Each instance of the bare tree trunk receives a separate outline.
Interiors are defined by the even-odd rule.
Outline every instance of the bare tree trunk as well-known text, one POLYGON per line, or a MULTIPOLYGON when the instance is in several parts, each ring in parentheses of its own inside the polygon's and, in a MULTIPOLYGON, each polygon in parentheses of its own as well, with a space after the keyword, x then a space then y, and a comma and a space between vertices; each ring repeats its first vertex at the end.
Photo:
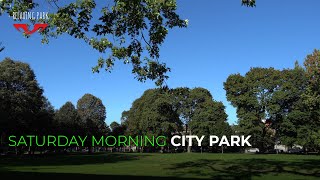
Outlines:
POLYGON ((224 153, 224 149, 222 144, 221 149, 222 155, 224 153))

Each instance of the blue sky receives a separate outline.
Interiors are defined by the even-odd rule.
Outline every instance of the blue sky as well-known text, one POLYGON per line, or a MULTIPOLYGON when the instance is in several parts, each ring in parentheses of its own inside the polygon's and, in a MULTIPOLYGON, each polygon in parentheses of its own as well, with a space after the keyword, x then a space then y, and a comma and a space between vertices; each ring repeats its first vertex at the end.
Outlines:
MULTIPOLYGON (((287 0, 257 0, 257 8, 248 8, 240 6, 240 1, 184 0, 178 0, 178 11, 183 19, 189 19, 189 27, 185 29, 176 28, 170 31, 168 36, 161 48, 161 59, 172 69, 168 83, 169 87, 203 87, 210 90, 215 100, 222 101, 227 108, 228 122, 232 124, 237 121, 235 110, 226 99, 223 84, 229 75, 235 73, 245 74, 252 67, 274 67, 278 69, 293 67, 296 59, 302 64, 305 56, 314 50, 320 48, 320 25, 319 21, 320 15, 320 0, 297 1, 287 0)), ((56 109, 60 108, 67 100, 76 104, 77 100, 86 93, 91 93, 102 99, 107 111, 107 125, 114 121, 120 121, 122 111, 128 110, 135 99, 140 97, 145 90, 156 87, 153 82, 139 83, 131 73, 131 66, 117 63, 112 73, 108 73, 103 71, 98 74, 93 74, 90 68, 95 65, 100 54, 81 41, 68 36, 62 36, 57 39, 52 39, 48 45, 41 45, 39 34, 34 34, 28 39, 24 38, 13 26, 13 22, 8 16, 0 16, 0 40, 6 47, 5 51, 0 53, 0 59, 7 57, 29 63, 36 73, 38 82, 45 90, 45 95, 56 109)))

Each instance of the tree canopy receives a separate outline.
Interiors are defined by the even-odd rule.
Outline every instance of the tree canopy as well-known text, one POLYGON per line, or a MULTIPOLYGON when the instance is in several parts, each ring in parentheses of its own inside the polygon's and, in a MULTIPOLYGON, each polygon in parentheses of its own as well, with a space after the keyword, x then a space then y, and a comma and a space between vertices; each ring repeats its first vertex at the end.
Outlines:
POLYGON ((234 74, 230 75, 224 84, 228 101, 230 101, 233 106, 237 108, 237 114, 239 121, 239 131, 245 134, 253 134, 254 145, 262 149, 269 148, 274 144, 280 143, 285 145, 292 146, 298 144, 308 147, 315 148, 315 137, 318 137, 319 119, 319 104, 317 100, 319 87, 318 80, 319 76, 318 65, 320 61, 319 56, 319 51, 315 50, 312 54, 307 56, 304 63, 305 68, 301 66, 296 62, 294 69, 277 70, 273 68, 259 68, 261 67, 252 68, 243 76, 239 74, 234 74))
POLYGON ((150 135, 167 135, 171 136, 171 133, 177 132, 181 126, 181 122, 177 113, 174 109, 170 101, 170 96, 165 92, 160 89, 150 89, 146 90, 142 96, 133 102, 132 106, 126 115, 126 124, 128 128, 127 130, 130 134, 135 135, 139 135, 143 134, 150 135))
POLYGON ((6 131, 20 133, 26 132, 30 125, 32 121, 36 119, 37 115, 41 110, 44 103, 43 90, 38 83, 35 75, 29 64, 24 63, 19 61, 15 61, 9 58, 7 58, 0 62, 0 118, 1 126, 2 131, 6 131))
MULTIPOLYGON (((227 118, 227 114, 225 112, 225 106, 220 102, 214 101, 212 95, 207 89, 201 88, 196 88, 192 89, 184 87, 167 90, 160 88, 146 90, 142 96, 133 102, 132 106, 129 111, 124 111, 122 115, 122 122, 127 128, 127 133, 137 135, 141 134, 154 135, 165 135, 170 137, 174 134, 193 135, 209 135, 212 133, 217 133, 221 135, 229 128, 229 124, 226 122, 227 118)), ((191 146, 186 150, 191 151, 191 146)))
MULTIPOLYGON (((177 11, 178 6, 176 0, 114 0, 106 2, 91 0, 84 0, 69 2, 68 3, 56 0, 50 0, 45 2, 50 4, 52 8, 48 19, 33 20, 32 23, 46 23, 50 26, 41 32, 43 38, 41 43, 48 43, 51 38, 56 38, 64 34, 67 34, 77 39, 81 39, 87 44, 96 50, 101 54, 96 66, 92 68, 92 72, 100 72, 101 68, 111 73, 116 60, 120 60, 125 64, 131 64, 132 68, 132 72, 138 80, 143 82, 149 79, 155 81, 156 85, 160 86, 168 78, 167 73, 170 69, 166 64, 160 61, 160 48, 168 34, 170 29, 177 27, 184 28, 188 26, 188 19, 181 19, 177 11)), ((36 8, 40 5, 34 1, 24 1, 4 0, 0 2, 0 15, 6 13, 11 15, 15 12, 26 12, 36 8)), ((241 0, 243 6, 255 7, 255 0, 241 0)))
POLYGON ((92 135, 97 134, 103 134, 108 132, 108 129, 105 122, 106 116, 106 109, 104 105, 100 99, 91 94, 85 94, 78 100, 77 105, 77 111, 82 124, 84 124, 87 129, 87 133, 92 135))

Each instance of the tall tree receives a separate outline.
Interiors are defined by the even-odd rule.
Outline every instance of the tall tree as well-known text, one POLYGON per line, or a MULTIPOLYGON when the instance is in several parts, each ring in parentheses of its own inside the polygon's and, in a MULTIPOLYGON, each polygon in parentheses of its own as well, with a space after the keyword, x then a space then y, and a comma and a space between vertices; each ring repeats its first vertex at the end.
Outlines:
POLYGON ((14 133, 20 134, 21 133, 28 133, 31 127, 32 121, 36 120, 37 116, 44 104, 43 97, 43 91, 38 83, 35 75, 29 64, 24 63, 19 61, 15 61, 9 58, 5 58, 4 60, 0 62, 0 124, 1 132, 14 133))
POLYGON ((307 106, 311 109, 320 109, 320 50, 314 50, 314 52, 306 57, 304 64, 306 71, 306 75, 308 79, 308 84, 307 91, 304 96, 305 96, 305 102, 307 106))
MULTIPOLYGON (((114 123, 113 121, 110 125, 111 132, 110 134, 115 137, 116 137, 120 136, 125 135, 126 127, 124 124, 120 124, 114 121, 114 123)), ((118 146, 117 145, 116 149, 122 148, 118 146)))
POLYGON ((179 132, 181 127, 181 122, 177 113, 174 109, 169 94, 161 89, 150 89, 145 91, 141 97, 134 101, 130 110, 125 113, 126 117, 125 123, 127 127, 127 133, 130 133, 130 135, 141 135, 156 136, 163 135, 169 137, 174 133, 179 132))
MULTIPOLYGON (((189 126, 190 122, 191 122, 192 110, 191 104, 192 104, 190 97, 190 89, 186 87, 178 87, 180 88, 171 89, 170 91, 171 99, 173 102, 173 106, 177 112, 182 123, 183 123, 184 129, 185 134, 187 135, 188 133, 191 134, 189 126)), ((191 147, 188 147, 186 151, 191 152, 191 147)))
MULTIPOLYGON (((190 130, 192 130, 192 134, 200 136, 205 135, 207 138, 211 135, 216 135, 220 137, 224 135, 226 136, 231 135, 231 130, 229 125, 227 122, 227 115, 225 111, 225 107, 222 102, 218 102, 211 99, 209 99, 201 104, 200 103, 193 114, 192 120, 189 124, 190 130)), ((209 149, 209 139, 205 138, 202 143, 201 150, 202 151, 204 147, 208 149, 209 149)), ((223 148, 222 146, 221 151, 223 154, 223 148)), ((212 151, 213 149, 215 147, 212 147, 212 151)))
POLYGON ((54 127, 54 118, 55 112, 54 108, 50 102, 46 97, 43 97, 42 100, 42 105, 40 110, 37 114, 36 117, 37 115, 36 121, 33 121, 31 125, 31 129, 35 131, 33 134, 42 135, 54 133, 53 130, 55 130, 54 127))
POLYGON ((239 74, 230 75, 224 85, 224 87, 227 93, 227 98, 237 109, 237 115, 239 119, 239 131, 247 135, 253 135, 253 144, 259 147, 262 151, 274 143, 280 143, 288 146, 292 146, 297 143, 301 143, 298 139, 298 132, 308 124, 309 114, 306 109, 301 98, 306 91, 307 81, 305 70, 296 62, 294 69, 290 69, 276 70, 272 68, 252 68, 244 77, 239 74))
POLYGON ((320 80, 320 50, 315 49, 312 54, 307 55, 305 59, 304 64, 306 71, 307 83, 307 87, 305 92, 302 97, 303 97, 303 103, 307 109, 308 114, 309 112, 309 117, 305 120, 305 125, 298 129, 298 141, 304 144, 306 148, 308 148, 320 150, 319 142, 319 138, 320 118, 320 80), (308 135, 308 138, 305 136, 308 135))
POLYGON ((80 98, 77 103, 77 110, 82 124, 84 124, 87 129, 87 133, 94 135, 99 134, 103 134, 105 135, 108 131, 108 129, 105 121, 106 119, 106 109, 104 105, 100 99, 91 94, 86 94, 80 98))
POLYGON ((113 121, 110 125, 111 131, 115 131, 116 129, 120 127, 120 124, 114 121, 114 123, 113 121))
POLYGON ((239 127, 241 132, 245 135, 252 135, 252 142, 254 146, 259 147, 263 151, 267 146, 271 147, 269 146, 275 141, 272 139, 273 133, 270 129, 265 126, 264 120, 272 121, 275 117, 270 112, 273 107, 271 103, 274 92, 279 88, 280 76, 280 71, 276 70, 273 68, 252 68, 243 76, 236 74, 230 75, 227 80, 224 84, 224 88, 226 91, 228 101, 230 101, 233 106, 237 108, 237 116, 239 120, 239 127))
POLYGON ((73 136, 72 135, 82 134, 85 133, 81 130, 84 128, 84 124, 81 124, 79 115, 75 107, 72 103, 72 102, 69 101, 64 104, 64 105, 60 107, 60 109, 56 111, 55 116, 55 120, 61 134, 73 136))
POLYGON ((302 96, 306 89, 307 81, 304 69, 296 62, 294 69, 285 69, 281 71, 281 81, 278 89, 274 94, 271 102, 272 106, 270 109, 270 114, 273 114, 273 122, 271 127, 276 130, 276 136, 279 144, 279 142, 290 147, 297 143, 297 129, 301 126, 306 125, 306 119, 308 119, 308 114, 305 107, 302 103, 302 96))
MULTIPOLYGON (((191 89, 184 87, 180 88, 176 88, 169 91, 170 92, 171 100, 175 108, 178 113, 180 118, 184 125, 185 130, 185 134, 191 135, 195 133, 191 132, 195 129, 196 133, 204 133, 206 134, 211 133, 213 129, 208 128, 214 125, 218 121, 225 121, 227 117, 224 111, 224 107, 222 103, 213 101, 213 98, 210 92, 206 89, 202 88, 197 88, 191 89)), ((188 146, 187 151, 191 153, 191 146, 188 146)))
MULTIPOLYGON (((32 121, 30 123, 29 130, 29 134, 40 136, 46 136, 49 134, 56 134, 58 129, 55 123, 54 119, 55 111, 49 100, 45 97, 43 97, 42 100, 42 105, 40 111, 36 114, 36 118, 32 121)), ((34 154, 36 150, 40 151, 42 153, 47 147, 39 147, 31 146, 33 147, 29 147, 29 154, 34 154)))
POLYGON ((114 121, 114 123, 113 121, 110 125, 111 132, 113 136, 117 136, 126 134, 125 133, 126 127, 124 124, 120 124, 114 121))

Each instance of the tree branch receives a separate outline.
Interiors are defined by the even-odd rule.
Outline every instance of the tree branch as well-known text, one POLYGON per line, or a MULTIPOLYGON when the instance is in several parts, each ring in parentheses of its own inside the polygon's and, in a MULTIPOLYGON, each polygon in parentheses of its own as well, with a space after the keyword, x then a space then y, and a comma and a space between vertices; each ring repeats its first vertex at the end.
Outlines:
POLYGON ((146 40, 144 36, 143 32, 141 32, 142 36, 143 39, 146 44, 151 47, 151 46, 146 40))
POLYGON ((0 52, 1 52, 5 49, 4 45, 3 47, 1 41, 0 44, 0 52))

